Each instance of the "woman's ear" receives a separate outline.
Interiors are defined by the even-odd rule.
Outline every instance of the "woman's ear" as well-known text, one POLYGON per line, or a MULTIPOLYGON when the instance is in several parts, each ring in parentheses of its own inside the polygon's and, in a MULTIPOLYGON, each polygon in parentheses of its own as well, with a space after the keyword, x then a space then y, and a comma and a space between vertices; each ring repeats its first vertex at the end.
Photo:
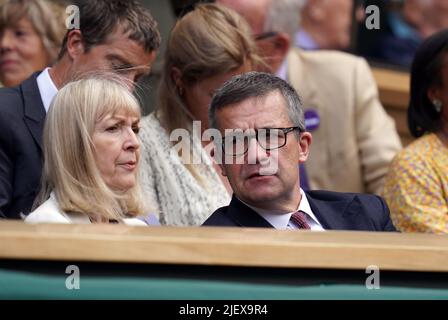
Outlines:
POLYGON ((184 90, 184 86, 181 77, 182 79, 182 74, 178 67, 173 66, 171 69, 171 78, 175 85, 180 95, 182 95, 184 90))
POLYGON ((84 46, 82 35, 80 30, 76 29, 71 31, 70 31, 67 37, 67 52, 70 57, 72 60, 81 55, 85 53, 85 44, 84 46))
POLYGON ((440 100, 440 95, 441 97, 440 90, 440 89, 436 87, 432 87, 427 90, 427 95, 428 99, 432 102, 435 100, 440 100))

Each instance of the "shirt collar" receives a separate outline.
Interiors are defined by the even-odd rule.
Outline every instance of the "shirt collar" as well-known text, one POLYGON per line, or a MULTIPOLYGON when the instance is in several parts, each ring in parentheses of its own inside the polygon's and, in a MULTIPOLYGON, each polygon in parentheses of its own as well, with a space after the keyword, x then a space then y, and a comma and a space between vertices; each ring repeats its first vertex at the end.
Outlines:
POLYGON ((284 230, 286 229, 290 220, 292 214, 298 211, 302 211, 308 215, 317 225, 321 225, 312 211, 308 200, 304 191, 300 187, 301 199, 298 207, 295 211, 286 213, 279 211, 266 210, 261 208, 255 207, 246 203, 237 197, 239 200, 254 211, 261 216, 272 225, 275 229, 284 230))
POLYGON ((56 86, 52 80, 49 74, 49 68, 48 67, 38 75, 37 79, 37 83, 42 101, 46 112, 48 112, 51 103, 55 95, 57 94, 58 90, 56 86))
POLYGON ((88 216, 84 214, 78 213, 67 213, 60 209, 59 204, 55 195, 54 191, 53 190, 50 194, 50 198, 57 207, 61 215, 63 215, 70 223, 77 224, 91 224, 91 222, 88 216))
POLYGON ((320 49, 318 45, 310 35, 310 34, 303 30, 300 30, 296 32, 294 40, 294 45, 305 50, 313 50, 320 49))
POLYGON ((317 218, 313 212, 310 205, 306 195, 303 189, 300 189, 301 195, 301 202, 300 200, 298 211, 301 211, 307 214, 317 225, 321 225, 317 218))
POLYGON ((287 77, 288 69, 288 65, 286 57, 277 71, 276 75, 283 80, 288 81, 287 77))

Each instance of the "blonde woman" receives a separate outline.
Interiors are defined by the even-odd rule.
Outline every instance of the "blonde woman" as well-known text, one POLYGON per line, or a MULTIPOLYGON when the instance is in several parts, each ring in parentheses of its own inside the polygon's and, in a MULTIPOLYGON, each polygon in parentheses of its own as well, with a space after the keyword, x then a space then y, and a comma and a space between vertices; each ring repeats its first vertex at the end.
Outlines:
POLYGON ((29 214, 25 221, 31 223, 49 222, 54 223, 102 223, 115 222, 136 225, 146 225, 144 221, 134 218, 145 213, 145 209, 140 190, 137 173, 140 156, 140 144, 137 136, 140 124, 140 106, 125 84, 110 76, 110 78, 87 78, 70 83, 60 90, 53 101, 46 119, 43 138, 44 148, 44 163, 42 187, 34 205, 35 210, 29 214))
POLYGON ((65 26, 65 6, 61 3, 45 0, 7 0, 1 1, 0 8, 0 82, 6 87, 12 87, 18 85, 29 77, 34 72, 42 70, 56 61, 57 56, 61 47, 64 36, 67 30, 65 26))
POLYGON ((145 194, 155 206, 161 223, 166 225, 189 226, 201 225, 215 209, 229 204, 231 197, 231 189, 226 178, 221 175, 217 165, 212 161, 207 151, 211 142, 200 138, 203 132, 209 128, 208 119, 208 106, 214 91, 232 76, 252 70, 259 61, 254 43, 247 24, 240 16, 231 10, 215 4, 200 4, 177 21, 168 39, 156 111, 142 120, 141 138, 142 142, 142 181, 145 194), (188 132, 188 141, 178 138, 179 134, 184 136, 188 132))

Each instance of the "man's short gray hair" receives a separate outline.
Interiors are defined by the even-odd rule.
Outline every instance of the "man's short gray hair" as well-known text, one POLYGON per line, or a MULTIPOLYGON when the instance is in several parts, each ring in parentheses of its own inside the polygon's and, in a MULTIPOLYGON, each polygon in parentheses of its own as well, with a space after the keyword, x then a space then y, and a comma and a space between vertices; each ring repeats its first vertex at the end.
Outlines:
POLYGON ((300 20, 300 11, 306 2, 305 0, 270 0, 270 4, 266 16, 264 24, 263 32, 268 32, 272 31, 277 32, 282 32, 286 33, 293 39, 294 35, 299 28, 300 20))
POLYGON ((219 89, 216 92, 212 99, 209 110, 209 119, 211 127, 217 129, 216 110, 220 109, 227 106, 239 103, 247 99, 252 98, 262 97, 266 96, 272 92, 278 90, 284 97, 289 118, 293 126, 298 126, 301 130, 305 131, 303 106, 299 96, 295 90, 287 82, 272 74, 261 72, 250 72, 235 76, 229 80, 219 89))

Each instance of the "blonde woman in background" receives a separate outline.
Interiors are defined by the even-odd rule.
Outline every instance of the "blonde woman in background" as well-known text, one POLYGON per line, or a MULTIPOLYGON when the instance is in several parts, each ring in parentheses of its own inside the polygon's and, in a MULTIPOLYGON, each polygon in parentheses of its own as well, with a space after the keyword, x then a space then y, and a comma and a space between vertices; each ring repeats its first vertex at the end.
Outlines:
POLYGON ((177 21, 168 39, 156 111, 143 119, 141 132, 142 150, 142 162, 141 170, 144 193, 156 207, 161 224, 181 226, 200 226, 215 209, 229 204, 231 197, 231 189, 226 178, 221 175, 217 164, 212 161, 210 155, 207 151, 210 141, 201 140, 200 136, 208 127, 208 107, 215 90, 232 76, 252 70, 260 61, 247 24, 238 14, 222 6, 214 4, 200 4, 177 21), (189 144, 191 148, 180 150, 177 145, 181 140, 178 136, 178 132, 189 133, 188 143, 182 139, 184 146, 189 144), (193 131, 193 120, 200 121, 200 129, 193 131), (200 155, 194 164, 192 155, 200 155))
POLYGON ((146 223, 135 217, 147 213, 140 189, 137 172, 140 156, 138 134, 140 123, 140 106, 126 85, 111 75, 110 77, 87 78, 70 83, 61 89, 54 99, 48 113, 44 130, 44 166, 41 190, 34 205, 35 210, 28 215, 25 221, 31 223, 123 223, 133 225, 146 225, 146 223))
POLYGON ((62 2, 58 3, 45 0, 2 0, 0 6, 0 81, 3 86, 8 87, 16 86, 28 78, 34 72, 42 70, 53 63, 56 59, 61 47, 64 36, 67 31, 65 25, 65 7, 62 2))

